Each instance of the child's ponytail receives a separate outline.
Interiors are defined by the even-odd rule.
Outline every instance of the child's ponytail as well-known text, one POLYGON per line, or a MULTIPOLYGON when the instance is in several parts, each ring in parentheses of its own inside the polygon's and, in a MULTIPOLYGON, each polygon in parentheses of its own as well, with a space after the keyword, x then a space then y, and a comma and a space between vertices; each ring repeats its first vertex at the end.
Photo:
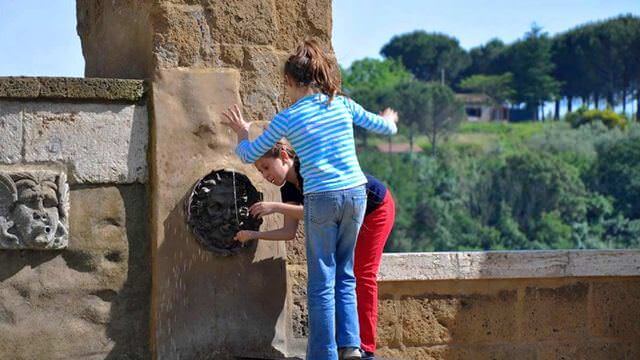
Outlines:
POLYGON ((299 86, 309 86, 318 88, 323 93, 329 97, 330 102, 336 94, 340 94, 340 79, 335 62, 326 55, 315 40, 307 40, 298 46, 294 54, 290 56, 285 64, 285 75, 287 76, 299 86))
POLYGON ((265 153, 262 157, 269 158, 280 158, 283 151, 292 159, 296 157, 296 153, 291 146, 283 141, 278 141, 274 146, 265 153))

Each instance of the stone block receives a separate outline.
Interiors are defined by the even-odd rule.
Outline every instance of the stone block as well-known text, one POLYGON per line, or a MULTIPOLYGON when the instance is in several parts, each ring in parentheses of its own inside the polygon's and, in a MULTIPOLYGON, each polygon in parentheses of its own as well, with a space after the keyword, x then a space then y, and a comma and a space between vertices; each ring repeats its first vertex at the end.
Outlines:
POLYGON ((517 295, 516 291, 508 291, 504 290, 494 295, 472 294, 462 296, 446 295, 426 295, 420 298, 407 297, 402 300, 402 343, 407 346, 417 346, 436 345, 454 343, 458 344, 491 343, 499 343, 512 341, 517 338, 517 295))
POLYGON ((422 347, 406 347, 399 349, 381 348, 375 353, 382 359, 405 360, 501 360, 509 360, 513 359, 524 360, 537 360, 535 350, 531 345, 497 345, 475 346, 460 346, 438 345, 440 346, 422 347))
POLYGON ((452 339, 449 329, 455 322, 455 318, 460 307, 460 300, 449 296, 435 296, 431 297, 421 298, 407 297, 402 299, 400 307, 402 323, 402 341, 405 346, 410 347, 419 347, 431 345, 437 345, 449 343, 452 339))
POLYGON ((291 300, 292 306, 292 324, 293 336, 297 338, 306 338, 308 335, 308 318, 307 295, 307 271, 301 267, 296 267, 292 269, 288 269, 288 274, 291 285, 291 292, 292 296, 291 300))
POLYGON ((331 41, 332 11, 331 0, 298 0, 294 1, 282 0, 275 1, 276 6, 277 22, 278 30, 275 44, 278 48, 289 52, 295 49, 297 45, 308 37, 312 36, 317 39, 322 43, 330 47, 331 41))
POLYGON ((589 326, 591 335, 600 337, 626 339, 640 339, 640 279, 623 279, 613 282, 595 282, 591 283, 592 290, 590 308, 589 326))
POLYGON ((378 318, 377 337, 376 341, 378 347, 391 347, 389 348, 399 347, 401 343, 401 335, 402 331, 400 321, 400 304, 395 300, 391 298, 381 298, 378 302, 378 318))
POLYGON ((22 113, 22 104, 16 102, 4 100, 0 100, 0 164, 12 164, 20 161, 22 157, 22 142, 23 136, 22 113))
POLYGON ((161 68, 184 67, 199 65, 209 62, 214 58, 215 52, 220 50, 214 44, 204 8, 198 5, 183 5, 163 4, 154 18, 154 30, 156 34, 154 38, 154 53, 157 66, 161 68))
POLYGON ((271 120, 276 113, 283 109, 288 100, 285 97, 284 80, 283 71, 286 58, 286 54, 270 50, 263 47, 245 47, 245 59, 240 90, 241 99, 248 117, 255 121, 266 121, 271 120))
POLYGON ((517 309, 517 292, 514 290, 504 290, 494 295, 487 295, 471 294, 460 298, 459 307, 453 323, 448 329, 454 343, 462 343, 466 344, 481 343, 506 343, 516 341, 518 334, 516 321, 518 316, 517 309))
POLYGON ((36 78, 32 77, 4 77, 0 79, 0 97, 15 98, 34 98, 39 96, 40 85, 36 78))
POLYGON ((275 12, 276 10, 271 0, 252 0, 223 2, 212 0, 203 1, 206 13, 207 20, 214 42, 224 44, 265 45, 272 45, 276 40, 280 29, 276 26, 275 12))
POLYGON ((24 160, 28 162, 56 162, 69 166, 70 183, 144 183, 147 179, 148 115, 145 107, 133 105, 113 104, 77 104, 55 103, 33 103, 26 107, 23 114, 24 138, 24 160))
POLYGON ((305 242, 304 225, 300 221, 298 227, 296 234, 295 239, 290 241, 286 241, 287 262, 288 265, 306 265, 306 249, 305 242))
POLYGON ((525 305, 523 317, 524 321, 522 325, 525 336, 531 340, 544 340, 581 339, 587 336, 587 302, 589 287, 589 283, 578 282, 578 283, 557 287, 526 287, 523 301, 525 305))
POLYGON ((539 347, 537 360, 601 360, 624 359, 638 359, 637 344, 629 343, 621 343, 601 341, 593 341, 589 342, 548 344, 539 347))
POLYGON ((404 347, 401 349, 397 348, 379 347, 376 352, 376 358, 383 360, 440 360, 449 359, 444 357, 446 350, 446 346, 439 346, 437 347, 404 347))
POLYGON ((441 359, 452 360, 465 360, 469 359, 480 360, 514 359, 523 360, 538 360, 535 349, 532 345, 524 344, 507 344, 485 345, 465 345, 452 346, 446 347, 439 355, 441 359))
POLYGON ((153 70, 153 43, 154 35, 151 12, 157 1, 139 1, 135 2, 119 1, 76 1, 77 32, 80 38, 85 62, 85 77, 133 79, 152 78, 153 70), (109 51, 103 51, 108 47, 109 51))
POLYGON ((43 77, 0 77, 0 98, 41 99, 89 100, 136 102, 141 100, 145 91, 144 82, 139 80, 96 78, 43 77))
POLYGON ((220 57, 221 65, 225 65, 234 67, 239 69, 243 67, 245 53, 244 48, 245 47, 241 45, 225 44, 220 46, 220 57))

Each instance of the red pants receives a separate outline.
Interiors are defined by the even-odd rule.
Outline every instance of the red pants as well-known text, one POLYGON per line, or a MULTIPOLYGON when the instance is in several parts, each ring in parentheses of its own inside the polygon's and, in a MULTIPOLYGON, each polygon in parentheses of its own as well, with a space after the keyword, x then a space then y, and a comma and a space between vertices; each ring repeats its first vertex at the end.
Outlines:
POLYGON ((393 227, 395 216, 395 203, 388 189, 381 205, 365 217, 359 233, 355 249, 354 270, 356 282, 357 305, 360 329, 361 347, 364 351, 372 352, 376 351, 376 335, 378 315, 378 295, 377 276, 384 246, 393 227))

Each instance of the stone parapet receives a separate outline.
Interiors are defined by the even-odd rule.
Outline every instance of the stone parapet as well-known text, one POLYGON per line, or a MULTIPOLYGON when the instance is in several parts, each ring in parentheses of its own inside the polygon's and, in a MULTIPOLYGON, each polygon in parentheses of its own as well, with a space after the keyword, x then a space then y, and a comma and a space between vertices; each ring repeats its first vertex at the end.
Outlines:
POLYGON ((552 250, 550 251, 510 251, 464 252, 406 253, 384 254, 378 278, 379 281, 408 281, 453 280, 502 279, 530 278, 602 277, 607 276, 640 276, 640 250, 552 250))
POLYGON ((571 251, 529 251, 384 254, 380 271, 379 288, 378 354, 386 358, 401 359, 633 359, 640 358, 640 250, 571 251))
POLYGON ((78 101, 99 101, 137 102, 143 99, 145 91, 144 81, 138 80, 98 78, 40 77, 0 77, 0 98, 23 99, 48 99, 78 101))

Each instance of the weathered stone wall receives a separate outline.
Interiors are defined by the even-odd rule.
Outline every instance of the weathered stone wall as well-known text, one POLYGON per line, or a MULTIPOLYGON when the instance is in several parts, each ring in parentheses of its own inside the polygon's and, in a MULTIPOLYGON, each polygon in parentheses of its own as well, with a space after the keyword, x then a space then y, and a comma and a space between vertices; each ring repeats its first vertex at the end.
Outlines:
POLYGON ((283 344, 281 323, 285 321, 285 332, 292 332, 290 309, 292 290, 300 297, 299 260, 292 260, 293 270, 286 270, 283 245, 264 244, 244 253, 237 259, 221 259, 200 251, 179 221, 181 201, 192 184, 209 171, 226 167, 242 171, 269 198, 278 199, 277 190, 261 180, 258 172, 250 166, 242 165, 233 154, 234 135, 220 125, 220 113, 224 107, 239 101, 248 119, 265 122, 285 106, 283 64, 290 51, 302 40, 310 36, 319 39, 330 51, 331 23, 331 0, 254 0, 232 1, 197 0, 88 1, 78 0, 77 5, 78 29, 86 62, 85 75, 152 79, 154 90, 150 179, 153 197, 152 228, 154 275, 152 322, 152 347, 159 358, 199 356, 245 355, 269 357, 294 352, 304 352, 304 344, 283 344), (241 294, 258 295, 237 287, 236 283, 244 279, 224 278, 228 271, 235 271, 238 265, 244 270, 267 301, 263 326, 272 326, 259 338, 257 329, 237 328, 237 317, 253 313, 251 307, 237 307, 236 313, 225 310, 228 304, 239 304, 241 294), (201 322, 190 323, 189 311, 204 314, 201 322), (276 301, 281 301, 282 311, 277 321, 273 317, 276 301), (165 144, 179 138, 189 143, 184 147, 165 144), (238 289, 224 299, 215 290, 238 289), (282 273, 270 283, 265 279, 283 269, 282 273), (211 288, 210 294, 200 294, 204 283, 211 288), (208 301, 223 301, 218 307, 207 306, 208 301))
POLYGON ((157 70, 175 68, 232 68, 240 70, 240 96, 246 112, 255 120, 269 120, 284 104, 282 65, 288 54, 302 40, 313 36, 330 49, 332 17, 331 0, 254 0, 232 1, 198 0, 131 0, 99 1, 77 0, 78 32, 81 39, 86 64, 85 77, 137 78, 154 78, 157 70))
POLYGON ((591 359, 640 359, 640 252, 558 252, 428 254, 386 255, 382 267, 379 300, 378 353, 386 358, 419 360, 424 359, 591 359))
POLYGON ((0 168, 6 170, 52 169, 66 173, 70 184, 69 243, 67 249, 46 251, 24 250, 0 250, 0 359, 141 359, 149 357, 150 259, 147 224, 148 199, 146 190, 147 166, 148 119, 142 82, 101 79, 33 78, 0 78, 0 168))
MULTIPOLYGON (((183 206, 195 182, 213 170, 225 169, 247 175, 252 184, 269 200, 275 200, 276 189, 269 185, 249 164, 240 164, 233 152, 235 140, 220 122, 221 112, 239 100, 238 89, 239 72, 232 70, 163 70, 153 86, 154 109, 151 150, 152 164, 150 176, 152 204, 151 230, 153 261, 152 321, 151 326, 153 346, 159 359, 221 359, 241 357, 262 358, 281 358, 289 353, 287 341, 286 276, 284 244, 272 242, 251 243, 236 255, 225 257, 208 251, 199 244, 187 228, 183 206), (205 97, 201 94, 217 94, 205 97)), ((275 219, 265 219, 263 226, 266 230, 277 226, 275 219)))

